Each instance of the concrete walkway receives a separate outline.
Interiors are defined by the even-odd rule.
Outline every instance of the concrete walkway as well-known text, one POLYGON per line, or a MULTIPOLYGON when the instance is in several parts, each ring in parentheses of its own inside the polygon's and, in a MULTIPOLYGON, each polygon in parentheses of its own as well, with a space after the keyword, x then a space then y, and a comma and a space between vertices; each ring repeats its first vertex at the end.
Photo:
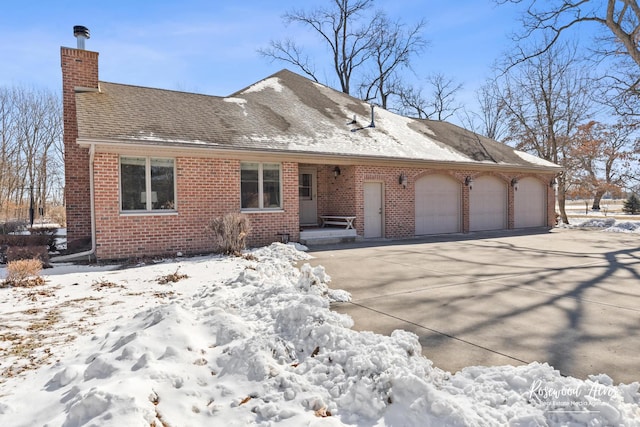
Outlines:
POLYGON ((453 372, 470 365, 516 365, 535 361, 548 362, 563 374, 585 379, 589 374, 606 373, 617 383, 640 381, 640 237, 636 234, 607 233, 596 231, 556 229, 550 232, 528 235, 513 233, 487 233, 420 240, 366 242, 358 244, 311 248, 311 265, 323 265, 332 278, 331 287, 352 293, 352 302, 333 305, 336 311, 349 314, 355 321, 355 329, 387 334, 396 329, 410 330, 418 335, 425 355, 438 367, 453 372))

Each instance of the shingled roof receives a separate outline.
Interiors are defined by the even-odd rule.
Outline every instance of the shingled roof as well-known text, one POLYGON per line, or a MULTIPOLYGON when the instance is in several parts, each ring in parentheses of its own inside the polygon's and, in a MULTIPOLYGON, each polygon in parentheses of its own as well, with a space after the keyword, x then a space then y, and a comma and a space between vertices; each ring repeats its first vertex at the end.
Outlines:
POLYGON ((228 97, 220 97, 102 82, 96 92, 80 92, 76 94, 79 142, 122 143, 237 150, 298 153, 312 155, 371 158, 434 162, 493 165, 498 166, 557 170, 558 166, 446 122, 412 119, 375 107, 374 112, 374 127, 371 127, 371 110, 369 104, 287 70, 283 70, 228 97))

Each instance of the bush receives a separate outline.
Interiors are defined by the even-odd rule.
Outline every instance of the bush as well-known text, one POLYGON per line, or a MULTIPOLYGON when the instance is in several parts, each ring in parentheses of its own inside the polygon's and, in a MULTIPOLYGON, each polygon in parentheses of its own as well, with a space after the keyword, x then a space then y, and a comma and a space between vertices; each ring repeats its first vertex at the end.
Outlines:
POLYGON ((7 234, 20 233, 26 231, 28 227, 28 223, 26 221, 18 220, 10 220, 0 225, 0 234, 7 234))
POLYGON ((27 227, 27 223, 23 221, 14 220, 0 223, 0 235, 8 234, 13 233, 24 231, 27 227))
POLYGON ((231 213, 213 219, 209 227, 213 234, 214 239, 215 251, 219 253, 226 254, 241 255, 241 251, 246 248, 246 238, 250 230, 250 225, 247 217, 238 213, 231 213))
POLYGON ((30 228, 29 230, 32 236, 44 236, 48 237, 46 243, 50 251, 57 251, 56 244, 56 234, 59 228, 55 227, 37 227, 35 228, 30 228))
POLYGON ((634 194, 632 194, 628 199, 624 201, 622 211, 628 214, 636 214, 640 213, 640 199, 634 194))
POLYGON ((41 262, 41 266, 49 267, 49 255, 47 246, 39 245, 41 246, 9 246, 6 250, 6 260, 9 264, 14 261, 35 259, 41 262))
POLYGON ((0 234, 0 245, 4 245, 12 247, 19 246, 17 247, 34 246, 48 246, 51 236, 45 235, 4 235, 0 234))
POLYGON ((7 285, 18 286, 31 286, 44 283, 42 279, 39 275, 42 268, 42 264, 40 260, 36 259, 23 259, 9 262, 6 269, 7 271, 7 277, 4 283, 7 285))

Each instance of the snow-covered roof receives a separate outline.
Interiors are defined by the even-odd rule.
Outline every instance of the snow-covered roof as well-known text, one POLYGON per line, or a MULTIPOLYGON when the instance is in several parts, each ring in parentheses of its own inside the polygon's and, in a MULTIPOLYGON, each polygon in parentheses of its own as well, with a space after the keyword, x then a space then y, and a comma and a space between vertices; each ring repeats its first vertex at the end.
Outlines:
POLYGON ((255 150, 277 152, 295 152, 305 154, 435 162, 496 165, 500 166, 558 170, 558 166, 448 123, 408 118, 377 107, 373 111, 373 127, 370 104, 286 70, 283 70, 228 97, 220 97, 102 82, 98 92, 81 92, 76 94, 79 140, 90 141, 110 141, 135 144, 140 143, 187 147, 192 146, 220 149, 255 150))

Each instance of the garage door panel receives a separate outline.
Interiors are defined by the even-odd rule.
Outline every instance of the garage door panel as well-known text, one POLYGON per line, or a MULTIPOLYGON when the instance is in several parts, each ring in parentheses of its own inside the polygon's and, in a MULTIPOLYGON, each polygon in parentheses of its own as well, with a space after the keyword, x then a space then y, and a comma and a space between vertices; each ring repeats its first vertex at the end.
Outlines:
POLYGON ((520 228, 539 227, 546 226, 546 186, 541 182, 534 178, 528 177, 519 180, 517 190, 514 194, 514 224, 515 228, 520 228))
POLYGON ((441 175, 430 175, 417 180, 415 187, 415 234, 418 235, 452 233, 460 231, 460 184, 455 180, 449 177, 441 175))
POLYGON ((469 193, 470 195, 470 230, 473 231, 506 229, 507 225, 507 188, 505 183, 501 180, 495 177, 489 176, 483 176, 475 179, 469 193))

